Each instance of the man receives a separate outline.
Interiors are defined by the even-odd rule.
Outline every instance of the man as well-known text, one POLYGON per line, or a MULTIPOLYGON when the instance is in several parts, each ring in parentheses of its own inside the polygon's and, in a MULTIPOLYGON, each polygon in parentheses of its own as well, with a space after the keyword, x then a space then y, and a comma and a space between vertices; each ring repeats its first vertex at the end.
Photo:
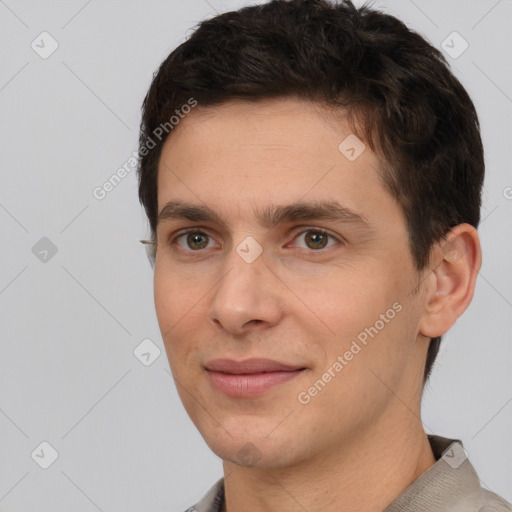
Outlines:
POLYGON ((348 1, 336 5, 323 0, 291 0, 244 8, 203 22, 191 37, 168 56, 156 74, 144 102, 140 139, 139 196, 150 222, 156 311, 169 362, 183 406, 213 452, 223 459, 224 476, 192 510, 200 512, 310 511, 459 511, 512 510, 503 499, 482 488, 460 441, 425 434, 420 417, 421 395, 444 334, 470 304, 481 262, 478 228, 484 164, 477 114, 467 92, 449 70, 440 53, 397 19, 366 7, 357 9, 348 1))

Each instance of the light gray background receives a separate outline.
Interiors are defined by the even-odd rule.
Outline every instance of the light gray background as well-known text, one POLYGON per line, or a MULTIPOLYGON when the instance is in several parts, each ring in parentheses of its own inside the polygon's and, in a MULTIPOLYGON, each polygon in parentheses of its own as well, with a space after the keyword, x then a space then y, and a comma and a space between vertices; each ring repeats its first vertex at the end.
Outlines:
MULTIPOLYGON (((165 1, 42 1, 0 0, 0 137, 2 152, 0 199, 0 314, 1 336, 0 379, 0 510, 6 512, 181 511, 196 502, 222 474, 221 461, 212 454, 182 408, 169 370, 154 311, 152 291, 152 271, 138 239, 148 237, 148 226, 137 198, 135 170, 101 201, 92 195, 136 151, 141 101, 160 62, 186 37, 197 22, 221 11, 237 8, 250 2, 213 0, 165 1), (148 337, 162 352, 148 367, 133 355, 134 349, 148 337), (45 60, 31 48, 32 40, 48 49, 38 34, 47 30, 60 46, 45 60), (38 465, 50 452, 36 448, 45 440, 60 454, 47 470, 38 465), (35 254, 31 249, 45 236, 57 247, 56 255, 35 254)), ((461 439, 485 486, 512 502, 512 380, 510 376, 512 316, 511 250, 512 176, 510 168, 512 143, 511 0, 394 0, 373 2, 429 38, 437 47, 455 30, 470 44, 458 59, 447 58, 473 98, 481 118, 487 168, 481 229, 484 260, 472 305, 446 337, 424 400, 423 414, 426 431, 461 439)))

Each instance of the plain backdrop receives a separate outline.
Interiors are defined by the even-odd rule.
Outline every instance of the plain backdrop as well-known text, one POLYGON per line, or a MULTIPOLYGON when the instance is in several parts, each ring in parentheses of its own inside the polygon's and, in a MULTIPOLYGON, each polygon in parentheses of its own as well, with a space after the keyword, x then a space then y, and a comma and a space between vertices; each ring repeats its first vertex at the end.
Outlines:
MULTIPOLYGON (((136 152, 141 103, 156 68, 200 21, 222 11, 235 9, 250 2, 214 0, 119 1, 105 0, 34 1, 0 0, 0 140, 2 157, 0 195, 0 315, 1 337, 0 378, 0 510, 6 512, 89 512, 182 511, 196 502, 222 474, 221 460, 212 454, 184 411, 171 376, 154 311, 151 268, 139 240, 148 236, 148 225, 138 201, 135 170, 132 166, 124 179, 100 200, 93 194, 136 152)), ((480 230, 484 259, 472 304, 444 339, 434 373, 424 395, 423 416, 426 431, 462 440, 485 487, 512 501, 512 340, 511 218, 512 212, 512 135, 511 0, 381 0, 373 4, 398 17, 444 51, 453 70, 471 94, 480 116, 487 168, 480 230)))

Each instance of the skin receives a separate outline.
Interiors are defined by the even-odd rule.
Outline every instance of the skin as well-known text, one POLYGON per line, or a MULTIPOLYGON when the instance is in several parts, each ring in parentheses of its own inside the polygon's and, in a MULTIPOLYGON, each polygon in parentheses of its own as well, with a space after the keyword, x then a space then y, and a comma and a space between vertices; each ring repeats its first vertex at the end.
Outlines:
POLYGON ((183 406, 213 452, 223 459, 227 512, 293 510, 324 511, 383 511, 422 473, 436 463, 420 419, 423 374, 429 338, 445 333, 470 303, 481 258, 478 235, 472 227, 462 223, 448 234, 449 248, 434 244, 428 268, 418 272, 412 259, 405 220, 399 205, 385 188, 379 173, 379 158, 368 146, 355 161, 349 161, 337 147, 353 131, 340 109, 334 112, 319 104, 291 98, 257 102, 231 101, 220 106, 196 109, 180 122, 164 145, 158 173, 158 210, 173 199, 210 207, 226 224, 175 219, 160 222, 157 229, 158 244, 154 278, 154 295, 157 316, 170 365, 183 406), (230 398, 214 388, 203 365, 220 356, 237 360, 264 357, 307 368, 299 376, 255 398, 230 398), (270 228, 259 223, 254 211, 265 206, 334 199, 367 219, 368 229, 351 222, 335 222, 316 219, 288 222, 270 228), (397 301, 403 308, 305 405, 297 397, 317 382, 364 329, 374 325, 397 301), (249 235, 263 247, 263 253, 250 264, 240 257, 235 248, 249 235), (201 228, 200 241, 172 238, 186 228, 201 228), (326 230, 333 236, 319 249, 316 229, 326 230), (244 445, 251 455, 249 462, 238 454, 244 445))

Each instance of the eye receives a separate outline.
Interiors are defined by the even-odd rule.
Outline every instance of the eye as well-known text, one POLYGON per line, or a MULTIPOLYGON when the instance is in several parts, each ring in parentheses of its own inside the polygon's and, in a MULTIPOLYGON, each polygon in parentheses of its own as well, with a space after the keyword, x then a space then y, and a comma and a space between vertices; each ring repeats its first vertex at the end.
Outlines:
POLYGON ((203 231, 197 230, 189 230, 177 235, 172 241, 172 244, 176 244, 184 250, 189 251, 199 251, 206 248, 211 248, 208 243, 213 241, 212 237, 203 231), (185 248, 183 244, 179 243, 183 239, 186 246, 185 248))
MULTIPOLYGON (((200 252, 205 249, 213 248, 212 243, 216 243, 210 235, 204 231, 196 229, 190 229, 177 234, 170 242, 171 245, 178 245, 183 251, 192 252, 200 252)), ((301 232, 295 236, 294 240, 299 240, 302 238, 305 242, 297 247, 304 249, 315 251, 328 248, 336 244, 336 242, 342 243, 341 240, 328 232, 318 228, 310 228, 301 232), (333 241, 329 245, 329 238, 333 241)))
POLYGON ((316 251, 322 249, 328 248, 335 244, 328 245, 328 239, 330 238, 338 242, 342 242, 340 240, 329 233, 323 230, 316 228, 310 228, 310 229, 303 231, 297 235, 296 240, 303 238, 305 242, 306 246, 300 248, 308 249, 316 251))

